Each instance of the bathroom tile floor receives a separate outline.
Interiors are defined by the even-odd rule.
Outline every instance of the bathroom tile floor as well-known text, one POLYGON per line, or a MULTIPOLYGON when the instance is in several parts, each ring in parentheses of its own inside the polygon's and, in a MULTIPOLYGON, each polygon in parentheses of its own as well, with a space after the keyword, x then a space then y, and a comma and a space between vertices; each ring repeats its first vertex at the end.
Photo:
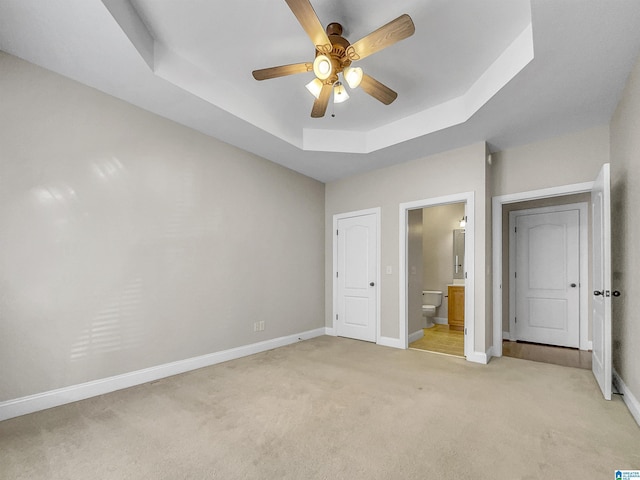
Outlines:
POLYGON ((464 336, 462 331, 449 330, 449 326, 437 324, 432 327, 424 329, 424 336, 420 339, 409 344, 409 348, 450 355, 464 357, 464 336))

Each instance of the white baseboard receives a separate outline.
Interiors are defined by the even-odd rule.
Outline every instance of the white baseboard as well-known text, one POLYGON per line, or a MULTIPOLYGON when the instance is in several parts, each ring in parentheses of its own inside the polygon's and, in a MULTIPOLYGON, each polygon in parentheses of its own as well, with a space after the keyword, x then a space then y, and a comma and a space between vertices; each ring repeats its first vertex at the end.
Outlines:
POLYGON ((230 349, 161 365, 66 387, 6 401, 0 403, 0 421, 73 402, 104 394, 193 370, 251 355, 327 334, 327 329, 324 327, 313 330, 230 349))
POLYGON ((489 363, 489 362, 493 356, 496 356, 496 348, 495 346, 491 346, 487 351, 485 355, 486 355, 486 362, 489 363))
POLYGON ((638 425, 640 426, 640 403, 623 381, 614 368, 612 371, 612 379, 615 386, 619 393, 623 394, 622 398, 628 409, 638 425))
POLYGON ((332 336, 337 336, 337 333, 335 328, 333 327, 325 327, 325 335, 332 336))
POLYGON ((433 321, 435 324, 446 325, 448 324, 448 318, 440 317, 435 317, 434 316, 433 321))
POLYGON ((401 339, 398 339, 387 337, 380 336, 377 341, 376 343, 379 345, 384 346, 395 348, 404 349, 404 346, 400 340, 401 339))
POLYGON ((510 332, 506 331, 503 331, 502 336, 503 340, 511 340, 511 337, 510 332))
POLYGON ((409 335, 408 339, 408 343, 411 343, 420 339, 424 336, 424 330, 422 329, 419 330, 409 335))
POLYGON ((488 354, 484 352, 474 352, 469 355, 466 356, 466 359, 471 362, 483 364, 487 364, 488 362, 488 354))

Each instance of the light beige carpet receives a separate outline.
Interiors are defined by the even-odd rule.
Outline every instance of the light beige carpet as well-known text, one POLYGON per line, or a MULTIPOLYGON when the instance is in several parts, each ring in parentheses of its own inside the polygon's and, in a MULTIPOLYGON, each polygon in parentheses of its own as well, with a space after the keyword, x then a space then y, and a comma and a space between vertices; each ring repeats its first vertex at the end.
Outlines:
POLYGON ((461 359, 411 350, 403 351, 340 338, 321 337, 283 348, 0 423, 0 479, 466 479, 612 479, 614 470, 640 468, 640 429, 618 396, 611 402, 604 401, 589 371, 510 358, 495 359, 487 366, 468 363, 461 359))

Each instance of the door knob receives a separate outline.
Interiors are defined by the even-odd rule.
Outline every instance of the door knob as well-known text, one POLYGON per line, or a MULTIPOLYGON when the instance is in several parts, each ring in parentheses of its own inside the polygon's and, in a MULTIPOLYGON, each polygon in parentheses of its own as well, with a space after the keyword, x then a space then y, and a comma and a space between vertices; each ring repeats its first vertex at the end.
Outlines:
POLYGON ((612 292, 612 296, 617 297, 618 297, 622 294, 618 291, 616 290, 612 292))
POLYGON ((372 287, 375 285, 374 282, 370 282, 369 286, 370 285, 372 287))
POLYGON ((577 286, 575 283, 571 283, 570 285, 573 289, 574 288, 577 286))
POLYGON ((596 290, 595 292, 594 290, 594 295, 597 296, 604 295, 604 291, 600 291, 596 290))

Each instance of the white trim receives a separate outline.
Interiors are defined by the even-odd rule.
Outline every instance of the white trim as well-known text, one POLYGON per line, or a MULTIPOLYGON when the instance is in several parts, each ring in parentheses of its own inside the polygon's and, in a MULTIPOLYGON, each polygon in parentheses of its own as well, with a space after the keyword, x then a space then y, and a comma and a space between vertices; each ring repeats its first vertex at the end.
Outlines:
MULTIPOLYGON (((589 350, 588 330, 589 320, 589 311, 588 307, 589 293, 588 283, 589 279, 589 271, 588 267, 589 257, 589 217, 588 212, 589 206, 587 202, 577 202, 575 203, 519 210, 509 211, 509 278, 514 278, 516 263, 516 235, 514 231, 516 217, 523 215, 561 212, 571 210, 578 210, 579 260, 579 297, 578 301, 579 309, 579 331, 578 346, 580 350, 589 350)), ((514 332, 513 339, 517 339, 517 326, 515 322, 516 297, 514 288, 509 288, 509 324, 510 332, 514 332)))
POLYGON ((401 349, 405 349, 408 347, 404 347, 403 344, 400 339, 393 338, 389 337, 384 337, 380 336, 377 341, 377 345, 395 348, 401 349))
POLYGON ((337 334, 334 328, 332 327, 325 327, 325 335, 332 336, 337 336, 337 334))
POLYGON ((409 344, 418 340, 419 340, 424 337, 424 329, 421 329, 409 335, 408 340, 409 344))
POLYGON ((502 340, 504 340, 515 341, 516 339, 511 337, 511 335, 509 331, 503 331, 502 334, 502 340))
POLYGON ((448 318, 440 317, 433 317, 433 323, 441 325, 448 325, 448 318))
POLYGON ((494 356, 502 356, 502 291, 501 287, 502 283, 502 206, 509 203, 581 193, 591 192, 593 182, 580 183, 525 192, 496 196, 492 200, 492 247, 493 297, 493 350, 494 356))
POLYGON ((376 343, 380 344, 379 340, 381 337, 381 291, 380 287, 381 283, 381 206, 373 208, 337 214, 333 214, 333 228, 331 233, 333 246, 332 251, 333 256, 332 287, 332 322, 331 329, 334 333, 331 335, 337 336, 336 316, 338 312, 338 284, 336 274, 338 270, 338 255, 337 248, 338 248, 337 235, 333 233, 338 230, 338 220, 348 218, 373 214, 376 220, 377 243, 376 262, 377 262, 375 287, 376 291, 376 343))
POLYGON ((0 402, 0 421, 104 394, 182 373, 251 355, 327 334, 325 327, 312 330, 200 356, 156 366, 110 377, 48 391, 6 401, 0 402))
POLYGON ((612 369, 612 377, 613 383, 616 388, 618 392, 622 394, 622 398, 628 409, 638 425, 640 426, 640 403, 623 381, 615 369, 612 369))
POLYGON ((487 364, 490 357, 493 356, 491 351, 486 352, 488 353, 482 352, 473 352, 467 355, 466 356, 466 360, 471 362, 483 364, 487 364))
MULTIPOLYGON (((474 336, 475 328, 475 279, 474 275, 475 257, 475 213, 474 192, 466 192, 444 196, 403 203, 399 204, 399 341, 404 349, 408 349, 407 272, 408 226, 408 210, 457 203, 465 203, 465 214, 467 218, 465 237, 465 268, 467 277, 465 281, 465 324, 464 349, 465 355, 469 361, 476 361, 474 336)), ((485 361, 480 363, 486 363, 486 356, 483 352, 481 356, 485 356, 485 361)))
POLYGON ((488 363, 493 356, 496 356, 494 355, 495 351, 495 347, 491 346, 487 349, 486 356, 486 362, 488 363))

